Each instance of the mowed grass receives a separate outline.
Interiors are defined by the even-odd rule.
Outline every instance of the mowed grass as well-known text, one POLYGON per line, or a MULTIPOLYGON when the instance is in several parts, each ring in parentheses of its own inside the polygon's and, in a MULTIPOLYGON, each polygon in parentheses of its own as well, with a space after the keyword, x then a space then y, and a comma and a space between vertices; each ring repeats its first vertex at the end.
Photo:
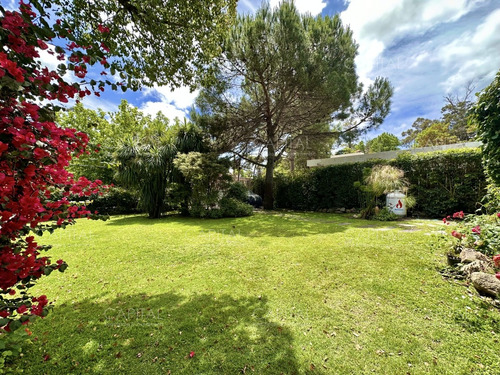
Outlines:
POLYGON ((426 374, 500 374, 499 311, 490 308, 464 286, 444 280, 436 269, 444 265, 443 252, 430 244, 442 227, 437 221, 407 221, 395 223, 379 223, 353 219, 346 215, 273 212, 237 219, 201 220, 172 216, 153 221, 141 216, 117 216, 106 222, 81 220, 74 226, 43 237, 42 242, 53 244, 52 257, 65 259, 71 265, 65 273, 54 273, 39 283, 34 293, 47 295, 56 304, 49 316, 34 323, 32 340, 19 364, 26 374, 426 374))

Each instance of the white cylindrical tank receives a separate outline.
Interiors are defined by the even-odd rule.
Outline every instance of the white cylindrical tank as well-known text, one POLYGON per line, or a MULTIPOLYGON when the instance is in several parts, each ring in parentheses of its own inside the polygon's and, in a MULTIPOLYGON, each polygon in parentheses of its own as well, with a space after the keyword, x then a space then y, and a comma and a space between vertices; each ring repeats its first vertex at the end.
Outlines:
POLYGON ((386 205, 389 211, 399 216, 405 216, 407 215, 407 211, 405 201, 406 195, 399 191, 393 191, 395 192, 388 193, 386 197, 386 205))

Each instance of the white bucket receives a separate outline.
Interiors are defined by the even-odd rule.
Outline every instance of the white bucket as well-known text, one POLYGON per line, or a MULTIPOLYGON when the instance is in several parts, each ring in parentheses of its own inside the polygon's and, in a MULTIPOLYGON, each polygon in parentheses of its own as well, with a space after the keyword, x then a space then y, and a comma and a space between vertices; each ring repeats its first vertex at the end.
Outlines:
POLYGON ((397 191, 387 194, 386 199, 386 205, 389 211, 399 216, 406 216, 407 212, 405 200, 406 196, 402 193, 400 191, 397 191))

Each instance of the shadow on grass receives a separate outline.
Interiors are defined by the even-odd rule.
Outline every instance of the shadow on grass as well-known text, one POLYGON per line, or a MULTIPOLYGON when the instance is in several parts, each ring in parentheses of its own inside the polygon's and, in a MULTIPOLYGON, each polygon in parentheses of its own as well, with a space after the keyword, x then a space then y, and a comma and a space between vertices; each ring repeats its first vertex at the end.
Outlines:
POLYGON ((204 294, 184 297, 170 292, 150 297, 143 295, 125 296, 99 303, 86 300, 73 305, 63 305, 58 307, 45 319, 36 323, 32 329, 39 339, 27 352, 21 365, 27 373, 73 374, 78 373, 112 374, 116 373, 139 374, 176 374, 231 374, 246 373, 269 374, 296 374, 298 369, 292 346, 292 336, 289 330, 270 321, 266 317, 268 311, 266 298, 235 298, 225 295, 219 297, 204 294), (49 361, 42 360, 45 355, 50 355, 49 361))
POLYGON ((214 231, 218 234, 233 236, 238 235, 252 237, 301 237, 319 234, 328 234, 342 232, 354 225, 353 220, 347 220, 341 217, 320 218, 310 215, 310 217, 300 213, 268 212, 259 212, 252 216, 240 218, 204 219, 185 217, 178 215, 169 215, 156 220, 149 219, 145 216, 137 216, 115 217, 105 225, 116 226, 139 225, 149 226, 162 225, 170 223, 205 232, 214 231))

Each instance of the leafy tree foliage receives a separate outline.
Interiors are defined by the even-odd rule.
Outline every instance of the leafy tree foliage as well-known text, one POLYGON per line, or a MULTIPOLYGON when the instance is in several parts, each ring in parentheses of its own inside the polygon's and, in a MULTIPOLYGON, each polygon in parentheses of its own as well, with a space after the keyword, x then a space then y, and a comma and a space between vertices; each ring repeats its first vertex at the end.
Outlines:
POLYGON ((300 15, 292 2, 285 1, 273 10, 267 3, 253 15, 240 16, 225 43, 223 56, 215 62, 215 67, 218 71, 218 84, 206 88, 197 100, 200 114, 195 119, 214 136, 216 148, 223 151, 231 151, 243 159, 266 169, 264 207, 270 210, 273 206, 273 177, 276 163, 284 157, 296 140, 306 136, 338 136, 341 132, 355 129, 365 124, 375 126, 381 123, 389 111, 392 89, 387 80, 379 78, 365 93, 358 83, 354 64, 357 48, 350 30, 342 25, 339 17, 316 17, 300 15), (350 127, 337 126, 324 130, 318 128, 318 124, 330 124, 334 120, 348 120, 350 127))
POLYGON ((385 132, 373 139, 367 142, 366 149, 371 153, 377 152, 390 151, 399 149, 401 143, 399 139, 395 135, 385 132))
POLYGON ((433 122, 432 124, 417 134, 415 141, 415 147, 424 147, 442 145, 451 144, 459 142, 458 138, 450 133, 449 128, 447 124, 443 122, 433 122))
POLYGON ((189 212, 192 216, 217 218, 222 216, 218 206, 220 199, 220 193, 228 189, 231 179, 229 172, 230 163, 229 159, 225 158, 219 159, 217 155, 212 153, 203 154, 198 152, 192 152, 185 154, 179 154, 175 159, 174 164, 178 170, 182 173, 186 181, 191 186, 191 194, 189 200, 189 212))
POLYGON ((84 107, 82 103, 78 103, 71 109, 65 112, 58 112, 57 121, 61 126, 72 127, 87 134, 89 138, 89 154, 83 155, 79 158, 72 161, 69 168, 75 175, 101 179, 108 184, 112 183, 116 184, 115 174, 117 169, 117 165, 114 154, 125 140, 138 139, 145 136, 147 132, 152 132, 156 129, 165 129, 168 125, 169 121, 160 111, 155 118, 145 114, 135 107, 129 104, 126 100, 122 100, 116 112, 106 113, 100 109, 96 111, 84 107))
POLYGON ((478 96, 478 100, 471 112, 473 121, 476 123, 477 127, 478 138, 483 142, 483 158, 487 173, 496 185, 500 186, 500 70, 492 83, 481 92, 478 96))
POLYGON ((448 124, 449 130, 452 136, 455 136, 458 140, 463 142, 472 140, 475 136, 475 130, 473 124, 469 120, 470 110, 473 104, 474 104, 471 98, 475 88, 472 82, 469 82, 466 86, 462 95, 456 94, 450 94, 444 97, 446 104, 441 108, 442 117, 442 121, 448 124))
POLYGON ((471 94, 475 88, 470 81, 466 86, 462 95, 456 94, 450 94, 444 97, 446 103, 441 109, 442 118, 438 120, 433 120, 419 117, 414 122, 411 128, 402 133, 402 145, 420 147, 470 141, 475 137, 474 122, 469 121, 469 112, 473 104, 471 98, 471 94), (420 137, 420 141, 417 143, 417 137, 425 131, 420 137))
MULTIPOLYGON (((29 0, 47 20, 50 14, 54 14, 60 21, 54 28, 63 32, 62 36, 83 47, 96 41, 104 43, 108 52, 108 60, 102 64, 114 75, 118 71, 122 87, 127 86, 136 89, 142 85, 150 86, 154 84, 177 86, 183 84, 187 85, 207 74, 207 66, 221 51, 222 40, 235 15, 236 0, 200 0, 196 1, 180 0, 171 1, 155 0, 141 1, 133 0, 99 1, 90 3, 78 0, 29 0), (101 30, 107 31, 104 35, 101 30)), ((106 79, 95 83, 104 86, 106 79)), ((108 81, 115 90, 118 86, 108 81)))
POLYGON ((150 218, 159 218, 165 209, 165 199, 168 185, 172 182, 183 183, 184 181, 180 179, 179 173, 175 171, 173 162, 178 152, 202 151, 206 149, 202 138, 202 134, 189 124, 182 125, 178 123, 171 128, 167 129, 168 122, 151 122, 149 127, 145 128, 140 136, 127 138, 117 151, 118 171, 117 175, 118 181, 128 187, 137 189, 140 197, 140 204, 148 213, 150 218))

